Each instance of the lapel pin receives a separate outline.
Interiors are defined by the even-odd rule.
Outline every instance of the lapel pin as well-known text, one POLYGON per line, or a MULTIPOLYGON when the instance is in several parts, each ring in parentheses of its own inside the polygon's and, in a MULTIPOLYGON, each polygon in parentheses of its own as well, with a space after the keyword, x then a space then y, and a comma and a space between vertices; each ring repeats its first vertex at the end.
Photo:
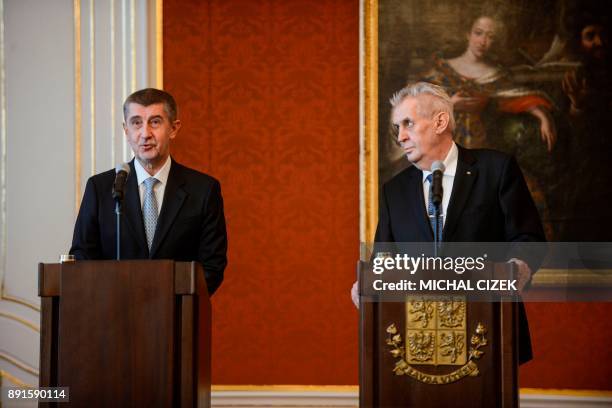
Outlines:
POLYGON ((472 174, 471 171, 467 171, 466 173, 467 175, 471 175, 472 174))

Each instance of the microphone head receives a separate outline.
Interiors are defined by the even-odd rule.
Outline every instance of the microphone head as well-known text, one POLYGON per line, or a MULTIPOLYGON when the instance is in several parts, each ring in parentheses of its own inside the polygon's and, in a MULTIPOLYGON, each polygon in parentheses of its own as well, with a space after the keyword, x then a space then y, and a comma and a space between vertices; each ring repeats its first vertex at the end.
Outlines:
POLYGON ((431 167, 431 172, 439 171, 443 173, 445 170, 445 166, 443 162, 441 161, 434 161, 431 167))
POLYGON ((122 171, 129 175, 130 171, 130 167, 128 163, 120 163, 122 164, 118 164, 115 169, 116 173, 116 174, 122 171))

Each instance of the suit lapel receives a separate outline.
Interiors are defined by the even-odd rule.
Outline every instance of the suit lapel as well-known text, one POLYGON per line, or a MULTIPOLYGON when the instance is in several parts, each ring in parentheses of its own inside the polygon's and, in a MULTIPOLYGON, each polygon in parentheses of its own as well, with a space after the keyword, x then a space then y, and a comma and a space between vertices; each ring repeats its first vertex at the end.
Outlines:
POLYGON ((131 170, 127 180, 127 187, 123 205, 123 211, 127 220, 127 223, 136 241, 144 253, 148 256, 148 246, 146 242, 146 237, 144 227, 139 190, 136 173, 134 166, 134 159, 130 163, 131 170))
POLYGON ((462 212, 469 199, 473 185, 477 178, 478 174, 477 170, 474 165, 477 161, 470 152, 462 147, 458 146, 458 160, 456 173, 450 200, 447 212, 447 216, 444 227, 442 236, 444 241, 452 236, 456 228, 462 212))
POLYGON ((179 164, 172 160, 172 162, 169 175, 167 185, 165 189, 161 211, 158 220, 149 258, 153 258, 158 250, 160 245, 163 241, 183 204, 187 194, 182 188, 185 181, 179 164))
POLYGON ((412 215, 411 219, 415 220, 418 228, 425 241, 433 240, 433 234, 425 206, 424 200, 423 183, 423 173, 415 167, 415 171, 410 173, 410 178, 406 181, 408 185, 406 189, 412 197, 416 197, 416 201, 410 197, 405 202, 412 203, 411 206, 412 215))

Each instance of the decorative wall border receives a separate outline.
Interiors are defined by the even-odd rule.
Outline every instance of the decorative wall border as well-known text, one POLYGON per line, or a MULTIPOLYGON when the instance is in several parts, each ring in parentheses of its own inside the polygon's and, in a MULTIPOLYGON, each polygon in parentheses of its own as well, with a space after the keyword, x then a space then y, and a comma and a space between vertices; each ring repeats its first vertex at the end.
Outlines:
POLYGON ((282 385, 256 386, 255 385, 237 386, 219 385, 221 386, 212 386, 211 406, 264 406, 268 407, 279 406, 310 406, 333 407, 354 407, 358 405, 358 386, 328 386, 282 385))
MULTIPOLYGON (((269 407, 278 406, 296 406, 343 407, 348 406, 357 407, 359 403, 358 386, 212 386, 212 406, 265 406, 269 407)), ((612 405, 612 391, 570 390, 520 389, 520 407, 525 408, 597 408, 608 407, 612 405)))
POLYGON ((16 315, 2 311, 0 311, 0 317, 12 320, 21 324, 25 326, 38 333, 40 333, 40 326, 25 319, 16 315))
POLYGON ((20 369, 25 372, 37 377, 39 375, 39 371, 35 368, 17 358, 13 357, 2 351, 0 351, 0 360, 3 360, 20 369))
POLYGON ((4 386, 3 379, 6 379, 12 383, 11 385, 12 385, 25 388, 34 388, 34 386, 26 383, 14 376, 8 372, 3 370, 0 370, 0 387, 4 386))

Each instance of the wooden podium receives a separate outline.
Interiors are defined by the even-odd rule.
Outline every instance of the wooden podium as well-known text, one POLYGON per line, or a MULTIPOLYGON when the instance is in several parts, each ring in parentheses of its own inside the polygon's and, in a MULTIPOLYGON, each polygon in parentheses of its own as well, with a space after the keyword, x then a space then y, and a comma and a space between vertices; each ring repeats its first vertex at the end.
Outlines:
MULTIPOLYGON (((39 294, 41 300, 40 387, 69 387, 70 406, 89 407, 210 407, 210 352, 211 308, 203 272, 200 264, 165 260, 131 260, 127 261, 81 261, 58 264, 39 264, 39 294)), ((40 406, 52 406, 49 402, 40 406)))
MULTIPOLYGON (((446 302, 434 297, 427 298, 416 293, 404 302, 360 302, 360 407, 392 407, 421 408, 458 407, 465 408, 518 407, 517 372, 518 368, 517 335, 517 302, 465 302, 461 305, 460 297, 446 298, 446 302), (450 323, 445 326, 441 322, 445 319, 450 323)), ((490 264, 490 275, 498 271, 507 274, 511 264, 490 264)))

